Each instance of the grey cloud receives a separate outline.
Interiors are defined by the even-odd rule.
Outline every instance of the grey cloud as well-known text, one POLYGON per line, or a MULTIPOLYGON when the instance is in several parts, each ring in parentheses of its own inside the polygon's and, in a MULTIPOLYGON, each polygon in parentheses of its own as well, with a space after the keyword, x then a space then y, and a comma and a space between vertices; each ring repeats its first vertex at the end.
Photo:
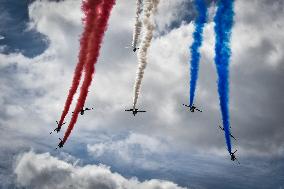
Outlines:
POLYGON ((167 141, 156 138, 153 138, 146 135, 134 133, 127 133, 125 137, 119 138, 105 135, 102 141, 99 141, 94 144, 87 145, 88 153, 96 159, 107 160, 105 159, 110 159, 114 164, 118 164, 119 166, 131 164, 143 169, 151 170, 155 170, 159 168, 160 164, 159 160, 157 161, 158 158, 167 154, 171 151, 167 144, 167 141))

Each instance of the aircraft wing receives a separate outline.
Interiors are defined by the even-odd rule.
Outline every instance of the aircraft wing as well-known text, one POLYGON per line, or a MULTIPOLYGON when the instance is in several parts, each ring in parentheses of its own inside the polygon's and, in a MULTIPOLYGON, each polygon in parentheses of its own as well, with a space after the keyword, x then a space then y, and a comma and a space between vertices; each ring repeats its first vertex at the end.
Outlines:
POLYGON ((184 104, 183 103, 184 106, 189 107, 191 106, 184 104))
POLYGON ((236 149, 232 154, 234 154, 238 151, 236 149))
POLYGON ((203 111, 196 108, 195 110, 196 110, 200 112, 201 112, 203 111))
POLYGON ((127 111, 133 111, 130 109, 128 110, 124 110, 127 111))
POLYGON ((230 135, 233 139, 237 141, 235 137, 231 134, 230 135))

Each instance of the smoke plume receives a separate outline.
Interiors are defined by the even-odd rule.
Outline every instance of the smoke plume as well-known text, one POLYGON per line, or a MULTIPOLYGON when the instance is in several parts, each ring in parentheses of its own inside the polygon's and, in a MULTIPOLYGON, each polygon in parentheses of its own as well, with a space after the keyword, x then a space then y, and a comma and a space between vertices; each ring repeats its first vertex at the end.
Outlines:
POLYGON ((134 30, 133 35, 132 47, 135 48, 137 47, 138 42, 141 31, 142 26, 142 22, 140 16, 142 12, 143 8, 142 4, 142 0, 137 0, 136 3, 136 14, 134 30))
POLYGON ((216 38, 215 51, 215 62, 217 70, 218 78, 218 89, 220 105, 221 110, 226 143, 229 153, 233 152, 232 151, 230 133, 230 128, 229 105, 229 67, 231 54, 230 41, 231 36, 231 32, 233 25, 233 19, 234 15, 233 8, 233 0, 219 0, 217 10, 215 17, 214 16, 216 38))
POLYGON ((97 19, 96 26, 96 30, 93 30, 91 34, 88 39, 90 43, 87 53, 87 59, 85 67, 86 71, 83 82, 81 88, 80 93, 74 112, 67 130, 66 131, 63 140, 63 144, 66 142, 72 131, 77 121, 80 111, 84 106, 88 94, 88 90, 91 84, 92 80, 95 70, 95 63, 96 65, 98 59, 102 41, 104 36, 104 34, 107 28, 107 24, 110 16, 111 11, 115 3, 115 0, 104 0, 102 4, 101 3, 99 7, 92 6, 98 1, 94 0, 88 0, 90 7, 90 12, 95 11, 96 11, 98 16, 97 19))
POLYGON ((142 40, 140 48, 138 54, 138 63, 139 63, 134 89, 133 107, 135 108, 136 106, 139 95, 142 82, 144 73, 147 63, 147 57, 149 46, 150 48, 151 41, 153 37, 153 32, 155 28, 154 26, 153 15, 156 13, 158 4, 159 4, 159 0, 146 0, 144 3, 143 14, 144 18, 143 19, 143 24, 145 32, 142 40))
POLYGON ((196 87, 198 76, 200 57, 200 50, 199 50, 202 44, 203 38, 202 33, 203 35, 203 29, 207 19, 207 9, 206 2, 203 0, 195 0, 194 2, 196 8, 198 12, 198 16, 194 23, 195 27, 195 30, 193 34, 193 43, 191 47, 190 48, 191 53, 190 70, 190 97, 189 102, 190 106, 192 106, 194 101, 196 87))

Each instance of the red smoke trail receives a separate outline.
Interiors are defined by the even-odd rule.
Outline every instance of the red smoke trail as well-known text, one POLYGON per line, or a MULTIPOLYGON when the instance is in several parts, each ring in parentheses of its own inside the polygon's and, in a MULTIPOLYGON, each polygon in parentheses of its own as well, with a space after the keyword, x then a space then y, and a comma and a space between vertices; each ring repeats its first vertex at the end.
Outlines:
MULTIPOLYGON (((63 144, 65 143, 71 133, 72 129, 73 129, 75 124, 77 121, 78 115, 80 111, 83 107, 85 103, 88 92, 89 87, 92 81, 93 76, 95 69, 95 65, 99 56, 99 52, 103 38, 105 32, 107 28, 107 25, 111 10, 115 3, 115 0, 104 0, 103 4, 101 8, 98 13, 100 14, 99 19, 98 17, 97 29, 93 31, 92 36, 91 35, 89 39, 90 45, 88 50, 88 54, 87 61, 85 66, 86 72, 84 78, 84 80, 80 91, 80 95, 77 102, 74 112, 67 130, 65 133, 63 140, 63 144)), ((95 0, 90 0, 87 2, 92 2, 95 0)))
POLYGON ((74 75, 71 88, 70 88, 68 96, 65 103, 64 109, 61 116, 58 126, 60 129, 69 110, 74 96, 77 90, 82 76, 82 72, 87 58, 87 52, 89 44, 89 37, 93 31, 95 29, 96 29, 95 25, 97 17, 98 17, 96 9, 98 7, 102 0, 98 0, 100 1, 83 1, 82 7, 81 7, 85 15, 85 17, 83 20, 85 24, 84 31, 80 40, 80 51, 78 59, 78 63, 75 69, 74 75))

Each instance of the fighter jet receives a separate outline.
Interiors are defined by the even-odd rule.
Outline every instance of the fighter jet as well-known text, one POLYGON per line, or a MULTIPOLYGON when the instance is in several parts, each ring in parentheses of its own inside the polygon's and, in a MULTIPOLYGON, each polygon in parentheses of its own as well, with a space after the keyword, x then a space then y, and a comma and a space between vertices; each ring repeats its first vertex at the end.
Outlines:
POLYGON ((194 103, 192 106, 184 104, 183 105, 183 106, 188 107, 189 107, 189 109, 191 112, 195 112, 195 110, 201 112, 203 111, 199 109, 195 106, 194 107, 194 103))
POLYGON ((238 163, 239 165, 240 163, 236 157, 235 154, 237 151, 236 149, 235 152, 231 153, 230 152, 231 160, 234 161, 236 160, 238 163))
POLYGON ((56 122, 58 126, 59 127, 55 128, 52 132, 49 133, 52 134, 55 130, 58 134, 60 132, 62 125, 66 124, 66 122, 65 122, 61 124, 60 125, 58 121, 56 121, 56 122))
MULTIPOLYGON (((235 140, 237 139, 230 133, 230 136, 235 140)), ((224 128, 219 125, 218 125, 220 129, 224 131, 224 128)))
POLYGON ((62 139, 60 137, 59 139, 60 141, 57 148, 55 149, 62 148, 64 144, 62 139))
POLYGON ((135 52, 140 48, 132 46, 131 47, 128 46, 124 48, 132 48, 133 52, 135 52))
POLYGON ((139 112, 147 112, 145 111, 138 111, 138 109, 136 108, 131 108, 133 109, 124 110, 127 111, 131 111, 132 112, 134 116, 139 112))
MULTIPOLYGON (((82 115, 84 115, 85 111, 93 110, 95 108, 84 108, 86 109, 83 108, 78 112, 82 115)), ((74 113, 73 111, 72 113, 74 113)))
POLYGON ((140 48, 135 47, 133 48, 133 52, 135 52, 140 48))

